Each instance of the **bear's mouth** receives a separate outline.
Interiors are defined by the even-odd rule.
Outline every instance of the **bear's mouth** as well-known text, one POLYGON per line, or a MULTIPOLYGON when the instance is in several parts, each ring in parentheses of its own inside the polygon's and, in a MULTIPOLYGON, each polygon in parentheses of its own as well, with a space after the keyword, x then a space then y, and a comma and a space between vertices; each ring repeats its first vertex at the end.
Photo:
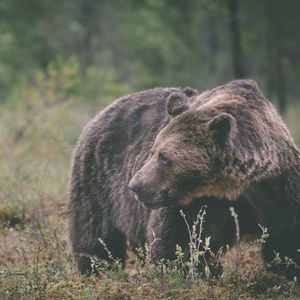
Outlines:
POLYGON ((173 205, 173 203, 171 203, 168 201, 163 201, 159 202, 143 202, 145 206, 146 206, 153 209, 157 209, 163 207, 169 207, 173 205))
POLYGON ((144 202, 146 201, 142 202, 146 207, 153 209, 157 209, 163 207, 169 207, 173 205, 171 203, 166 201, 156 202, 144 202))
POLYGON ((151 198, 152 197, 143 198, 145 197, 138 196, 136 193, 135 195, 135 199, 141 202, 147 207, 153 209, 157 209, 163 207, 168 207, 174 205, 173 201, 167 198, 163 198, 159 196, 151 198))

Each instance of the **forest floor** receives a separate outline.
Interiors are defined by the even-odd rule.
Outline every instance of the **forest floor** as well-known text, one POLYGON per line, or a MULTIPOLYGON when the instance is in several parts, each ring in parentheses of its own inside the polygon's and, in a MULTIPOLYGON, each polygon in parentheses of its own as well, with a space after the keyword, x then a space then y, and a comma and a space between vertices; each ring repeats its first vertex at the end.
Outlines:
POLYGON ((242 243, 241 248, 247 251, 240 257, 240 249, 234 248, 222 259, 225 271, 224 275, 220 278, 197 276, 193 279, 173 265, 165 267, 164 271, 150 263, 141 262, 131 251, 127 262, 125 270, 117 267, 113 270, 101 269, 101 276, 82 276, 77 273, 69 250, 67 236, 67 212, 63 201, 49 204, 44 203, 32 209, 32 214, 25 213, 4 205, 0 207, 1 228, 0 243, 0 299, 300 299, 300 286, 298 282, 288 281, 283 277, 264 271, 259 254, 259 250, 255 245, 249 248, 247 243, 242 243))

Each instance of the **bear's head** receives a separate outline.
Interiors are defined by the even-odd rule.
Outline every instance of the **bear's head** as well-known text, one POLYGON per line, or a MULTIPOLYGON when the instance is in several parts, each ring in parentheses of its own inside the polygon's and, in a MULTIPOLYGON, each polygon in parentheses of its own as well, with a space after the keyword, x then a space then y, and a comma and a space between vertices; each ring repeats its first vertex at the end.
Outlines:
POLYGON ((196 198, 210 196, 234 200, 252 183, 274 175, 282 169, 281 161, 287 161, 286 149, 295 146, 284 124, 270 102, 266 100, 258 89, 255 81, 245 80, 237 80, 199 95, 190 103, 190 98, 180 92, 174 92, 170 94, 166 102, 166 109, 171 118, 167 126, 161 130, 156 139, 148 159, 142 168, 134 175, 129 184, 129 188, 135 192, 137 198, 147 206, 154 208, 171 205, 187 205, 196 198))

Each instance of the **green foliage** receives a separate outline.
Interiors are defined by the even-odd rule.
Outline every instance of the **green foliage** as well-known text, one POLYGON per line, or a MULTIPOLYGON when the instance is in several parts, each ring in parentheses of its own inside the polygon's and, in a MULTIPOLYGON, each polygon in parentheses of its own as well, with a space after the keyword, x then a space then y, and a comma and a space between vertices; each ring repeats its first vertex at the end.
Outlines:
MULTIPOLYGON (((85 97, 96 100, 102 80, 124 85, 124 90, 128 90, 128 86, 138 90, 157 85, 164 86, 189 85, 202 89, 223 83, 233 78, 232 71, 230 34, 228 24, 229 8, 226 1, 190 0, 185 1, 133 0, 125 1, 71 1, 29 0, 25 2, 20 0, 2 0, 0 6, 0 90, 1 102, 8 101, 11 92, 22 81, 32 80, 37 70, 47 70, 48 65, 59 60, 66 61, 71 57, 77 61, 80 71, 80 79, 86 92, 85 97)), ((299 72, 299 52, 300 40, 298 36, 299 19, 296 14, 299 9, 299 1, 293 0, 288 2, 268 1, 240 2, 239 18, 240 22, 241 46, 243 51, 246 76, 257 80, 271 99, 291 102, 299 96, 297 76, 299 72)), ((112 84, 111 91, 116 88, 112 84)))
POLYGON ((0 227, 14 227, 22 225, 24 225, 24 224, 26 220, 24 214, 21 209, 15 206, 11 206, 2 204, 1 206, 0 204, 0 227))

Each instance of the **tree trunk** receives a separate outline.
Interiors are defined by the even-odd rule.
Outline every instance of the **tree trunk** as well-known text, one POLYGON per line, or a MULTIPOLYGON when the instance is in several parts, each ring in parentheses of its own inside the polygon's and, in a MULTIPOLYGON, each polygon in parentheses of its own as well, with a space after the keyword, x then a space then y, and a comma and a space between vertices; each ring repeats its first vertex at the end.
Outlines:
POLYGON ((244 71, 243 60, 243 56, 241 44, 240 31, 239 16, 238 18, 239 12, 239 5, 238 0, 228 0, 229 23, 229 29, 231 37, 232 58, 233 68, 233 74, 234 78, 242 78, 245 76, 244 71))
POLYGON ((91 64, 92 60, 93 51, 92 50, 92 40, 94 33, 94 25, 93 27, 94 12, 93 1, 84 0, 80 0, 80 4, 81 12, 80 21, 83 28, 83 36, 79 51, 80 67, 81 74, 84 74, 87 67, 91 64))
POLYGON ((274 85, 274 90, 277 95, 278 108, 282 116, 286 113, 287 103, 286 77, 284 69, 284 57, 283 42, 282 23, 282 19, 280 5, 280 1, 268 0, 265 5, 268 34, 268 47, 266 47, 267 55, 268 57, 271 56, 270 62, 271 64, 271 70, 273 70, 269 76, 273 79, 274 85))
POLYGON ((286 83, 283 65, 283 55, 282 51, 281 46, 277 44, 276 54, 276 58, 275 62, 276 66, 275 68, 276 72, 276 76, 278 103, 278 107, 281 114, 284 115, 286 112, 287 103, 286 90, 286 83))

